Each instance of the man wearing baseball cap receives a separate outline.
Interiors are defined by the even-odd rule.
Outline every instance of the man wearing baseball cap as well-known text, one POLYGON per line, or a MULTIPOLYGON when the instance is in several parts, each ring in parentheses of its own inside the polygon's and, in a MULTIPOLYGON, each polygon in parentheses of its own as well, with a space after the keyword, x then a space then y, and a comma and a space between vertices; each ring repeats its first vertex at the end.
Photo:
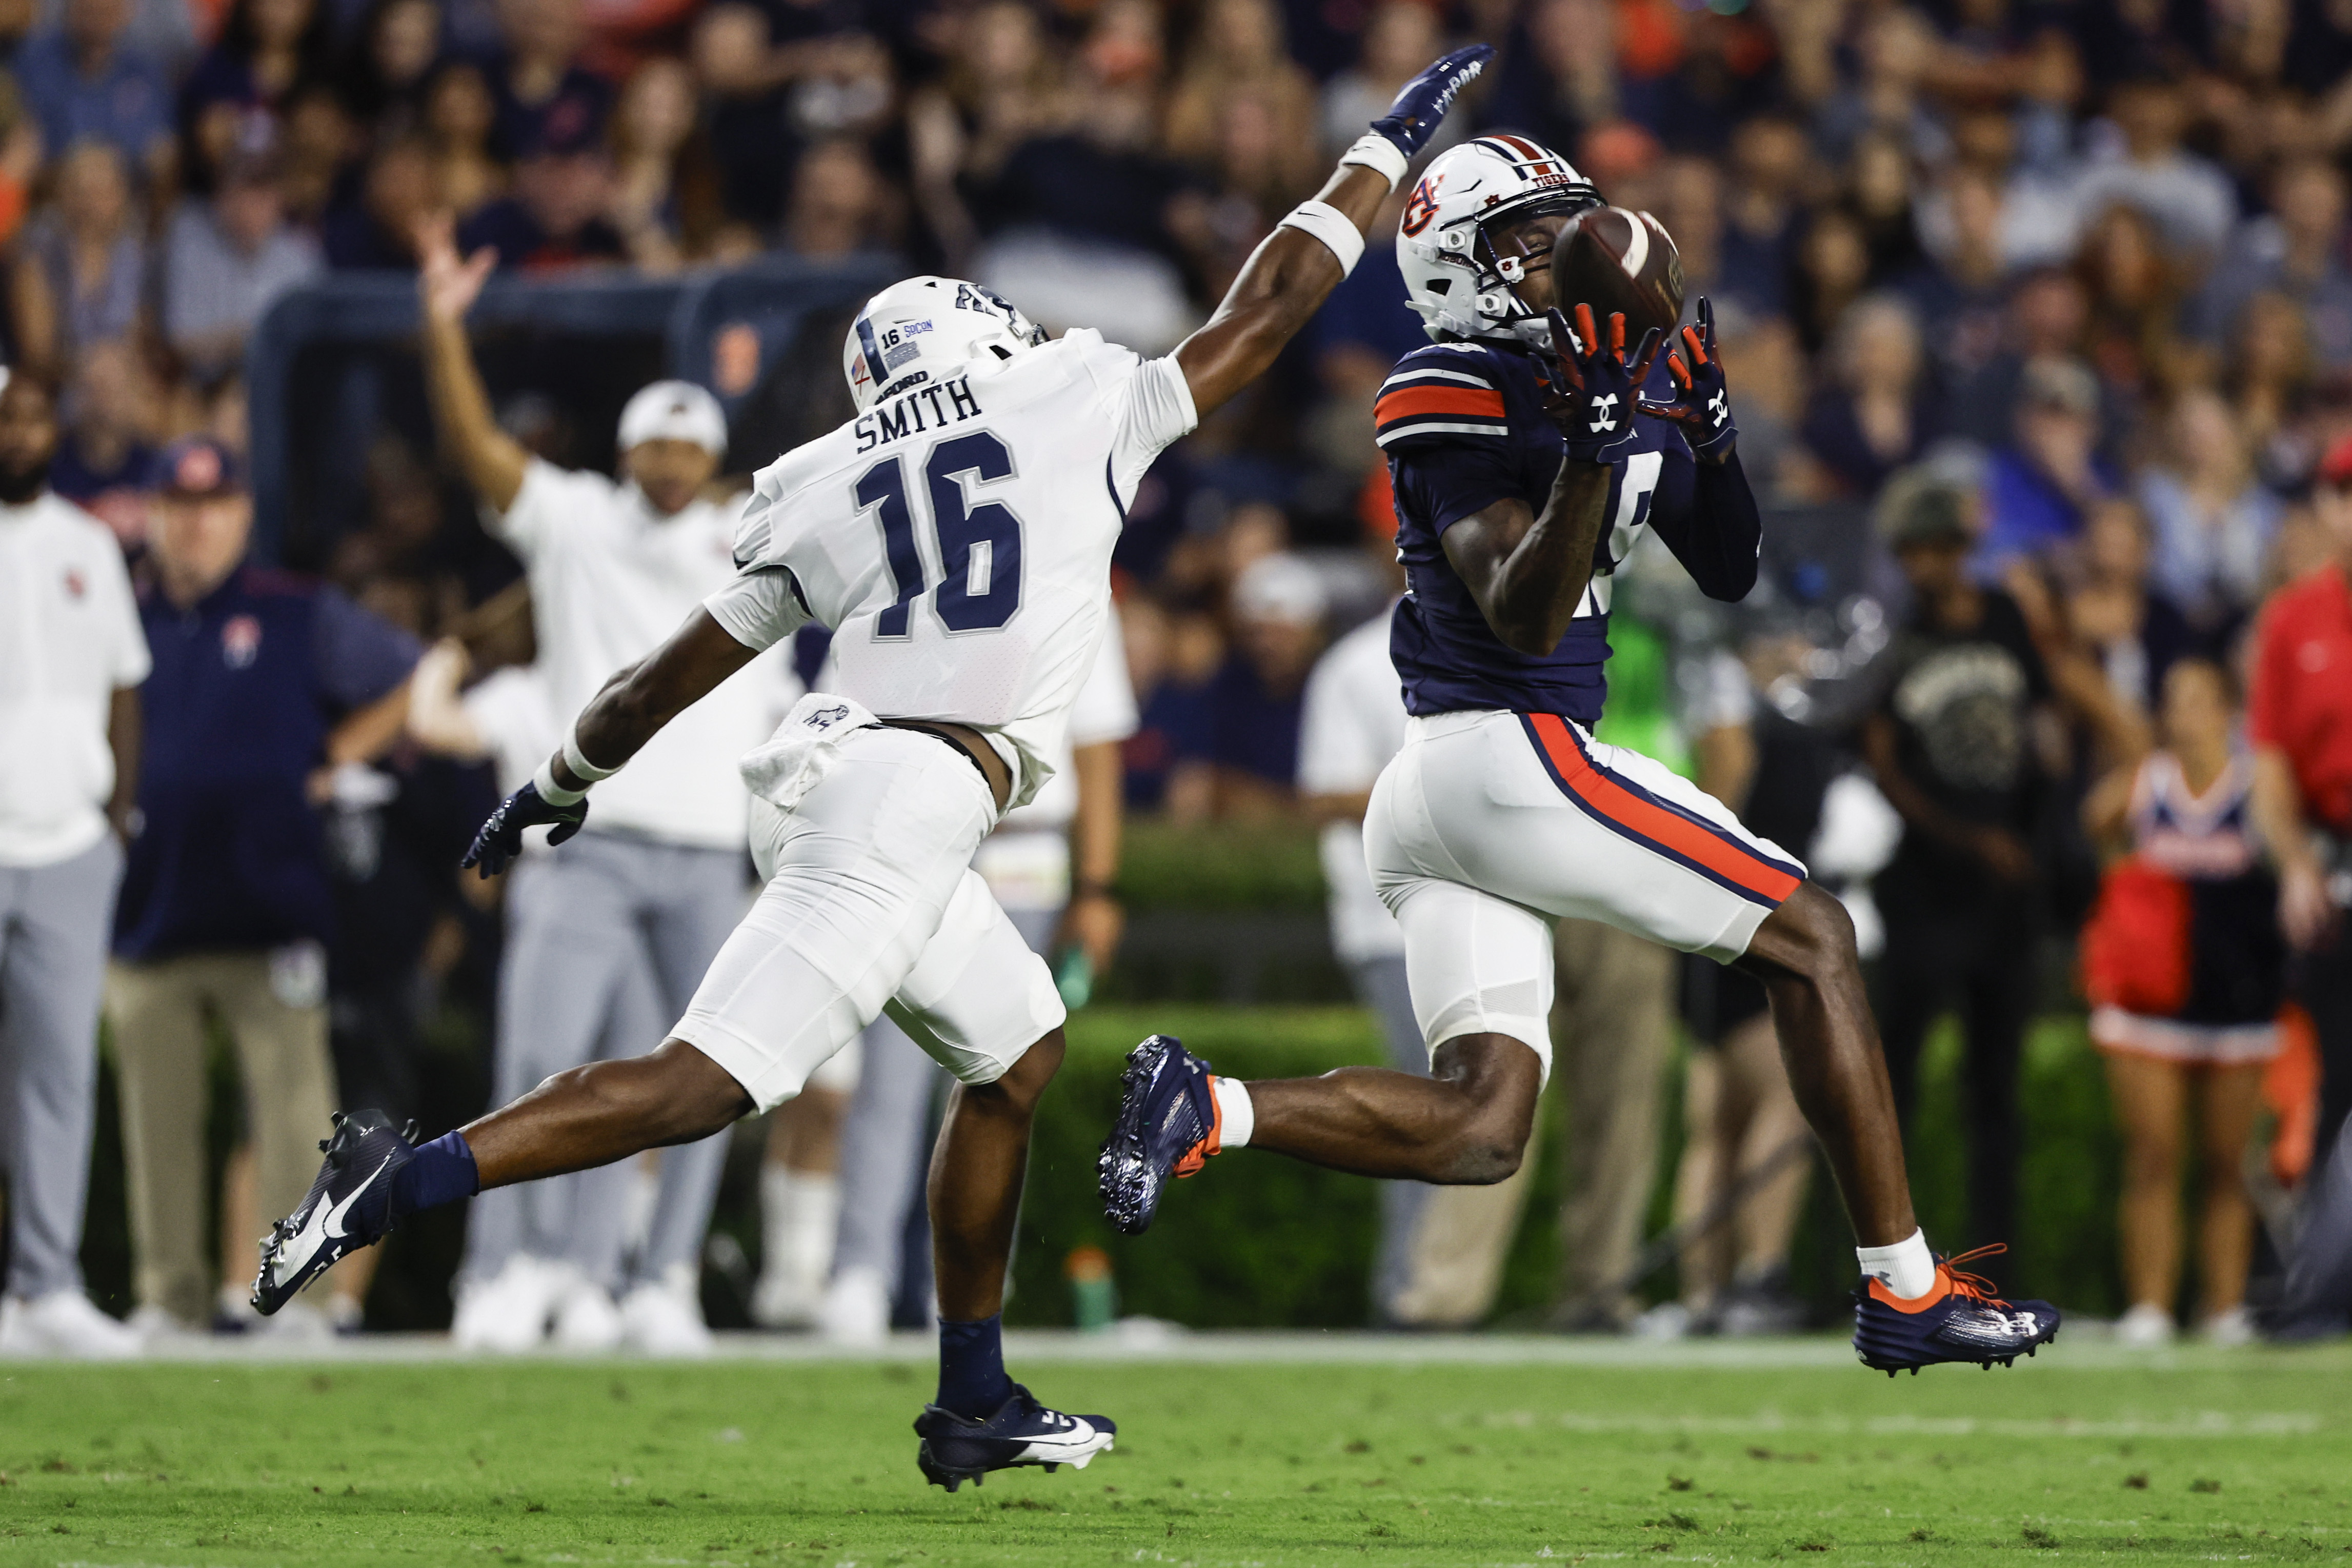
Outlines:
MULTIPOLYGON (((709 392, 684 381, 657 381, 631 398, 618 424, 619 478, 562 469, 528 453, 496 426, 463 324, 496 259, 487 249, 461 261, 446 218, 419 230, 425 362, 441 434, 489 516, 491 531, 522 559, 530 584, 540 659, 554 713, 568 724, 614 672, 651 653, 709 595, 733 580, 733 510, 702 499, 727 445, 724 416, 709 392)), ((798 692, 782 647, 743 669, 669 726, 598 799, 596 825, 553 850, 510 895, 493 1099, 510 1100, 548 1077, 608 1054, 635 1054, 658 1041, 607 1037, 619 980, 643 956, 650 958, 669 1017, 678 1016, 742 910, 748 804, 736 760, 764 739, 798 692)), ((723 1161, 724 1135, 663 1152, 661 1189, 644 1255, 625 1273, 623 1216, 633 1170, 627 1163, 484 1195, 474 1209, 454 1331, 461 1344, 485 1349, 528 1350, 550 1332, 566 1349, 628 1347, 650 1354, 702 1354, 710 1343, 699 1308, 699 1251, 723 1161)))
MULTIPOLYGON (((268 1210, 304 1193, 319 1126, 336 1103, 326 1006, 326 945, 332 932, 331 896, 322 831, 310 784, 320 768, 369 759, 399 735, 416 643, 330 586, 246 563, 253 510, 236 453, 201 436, 177 440, 160 453, 151 483, 150 557, 138 604, 154 668, 140 692, 143 745, 105 995, 120 1066, 134 1260, 135 1326, 151 1332, 255 1320, 231 1279, 216 1300, 206 1279, 212 1229, 205 1221, 205 1019, 209 1014, 231 1037, 246 1089, 256 1205, 268 1210)), ((339 1327, 357 1327, 359 1272, 339 1271, 328 1314, 339 1327)), ((318 1332, 324 1321, 314 1310, 290 1325, 318 1332)))
POLYGON ((2326 563, 2278 590, 2260 611, 2252 653, 2247 725, 2256 759, 2254 811, 2279 872, 2281 924, 2295 952, 2296 995, 2312 1017, 2322 1059, 2321 1104, 2303 1224, 2274 1331, 2292 1338, 2342 1331, 2352 1314, 2352 1139, 2345 1135, 2352 1107, 2352 436, 2328 451, 2315 478, 2312 502, 2329 548, 2326 563))

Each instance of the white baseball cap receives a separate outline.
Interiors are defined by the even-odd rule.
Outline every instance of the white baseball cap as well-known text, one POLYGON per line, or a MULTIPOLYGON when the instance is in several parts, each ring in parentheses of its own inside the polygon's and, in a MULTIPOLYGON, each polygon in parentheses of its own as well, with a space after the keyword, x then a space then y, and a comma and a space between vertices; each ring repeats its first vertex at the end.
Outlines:
POLYGON ((1294 553, 1279 552, 1262 557, 1246 566, 1234 584, 1232 595, 1234 613, 1243 619, 1309 626, 1319 623, 1329 610, 1329 595, 1318 573, 1306 561, 1294 553))
POLYGON ((630 398, 622 414, 618 428, 618 446, 624 452, 647 441, 667 438, 689 442, 717 456, 723 456, 727 447, 726 419, 717 399, 704 387, 681 380, 666 380, 648 384, 630 398))

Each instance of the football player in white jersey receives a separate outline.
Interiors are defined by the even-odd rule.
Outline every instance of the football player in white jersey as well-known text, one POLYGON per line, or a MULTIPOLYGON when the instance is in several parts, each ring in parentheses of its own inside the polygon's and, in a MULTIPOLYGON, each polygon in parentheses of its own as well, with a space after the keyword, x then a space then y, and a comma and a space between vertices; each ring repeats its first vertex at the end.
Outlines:
POLYGON ((1412 81, 1308 201, 1259 247, 1210 322, 1165 359, 1147 361, 1084 330, 1050 342, 1016 309, 981 286, 937 277, 906 279, 869 300, 844 348, 857 416, 763 469, 736 533, 738 575, 649 657, 617 673, 578 719, 562 749, 488 822, 467 861, 494 871, 515 853, 525 827, 551 823, 557 842, 579 828, 591 784, 616 771, 672 718, 811 619, 834 628, 839 693, 808 697, 743 765, 763 893, 717 958, 672 1036, 649 1056, 575 1068, 459 1131, 418 1147, 378 1112, 341 1118, 311 1194, 268 1238, 253 1301, 270 1313, 335 1260, 425 1206, 700 1138, 784 1100, 884 1008, 960 1079, 934 1156, 929 1190, 942 1344, 940 1394, 917 1423, 924 1475, 949 1489, 1010 1465, 1083 1464, 1112 1443, 1111 1422, 1045 1409, 1003 1370, 998 1313, 1034 1106, 1064 1055, 1055 985, 969 864, 983 834, 1042 784, 1108 619, 1110 556, 1134 490, 1157 454, 1261 374, 1354 265, 1377 211, 1492 49, 1479 45, 1445 56, 1412 81))

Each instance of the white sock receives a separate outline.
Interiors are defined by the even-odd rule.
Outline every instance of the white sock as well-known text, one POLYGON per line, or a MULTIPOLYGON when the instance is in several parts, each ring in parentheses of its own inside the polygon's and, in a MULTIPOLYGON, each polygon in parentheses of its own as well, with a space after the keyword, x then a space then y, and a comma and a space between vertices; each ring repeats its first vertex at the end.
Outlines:
POLYGON ((1246 1087, 1241 1080, 1217 1076, 1212 1085, 1222 1122, 1219 1145, 1222 1151, 1247 1146, 1254 1130, 1255 1119, 1254 1107, 1246 1087))
POLYGON ((840 1206, 840 1185, 835 1175, 799 1172, 773 1163, 761 1168, 761 1183, 765 1254, 763 1272, 789 1275, 813 1289, 820 1288, 830 1270, 840 1206))
POLYGON ((1910 1237, 1892 1246, 1855 1248, 1863 1276, 1882 1280, 1893 1295, 1901 1300, 1912 1300, 1927 1294, 1936 1285, 1936 1266, 1921 1230, 1916 1229, 1910 1237))

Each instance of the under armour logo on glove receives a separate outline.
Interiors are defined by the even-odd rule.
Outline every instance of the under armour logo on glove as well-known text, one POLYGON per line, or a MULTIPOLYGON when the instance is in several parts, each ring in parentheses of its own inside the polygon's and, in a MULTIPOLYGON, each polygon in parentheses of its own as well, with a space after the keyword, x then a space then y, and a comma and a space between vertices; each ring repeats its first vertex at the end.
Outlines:
POLYGON ((1720 462, 1730 454, 1737 437, 1721 363, 1716 351, 1715 320, 1710 301, 1704 296, 1697 302, 1697 323, 1680 330, 1682 351, 1669 355, 1668 369, 1678 393, 1672 400, 1641 399, 1638 413, 1678 424, 1695 456, 1710 462, 1720 462))
POLYGON ((1589 305, 1576 306, 1574 331, 1558 309, 1549 311, 1556 368, 1544 409, 1561 431, 1568 458, 1579 461, 1607 464, 1628 455, 1633 440, 1633 421, 1623 415, 1637 406, 1638 390, 1648 374, 1663 338, 1656 328, 1648 331, 1630 363, 1624 352, 1625 322, 1622 313, 1612 313, 1605 344, 1589 305))

